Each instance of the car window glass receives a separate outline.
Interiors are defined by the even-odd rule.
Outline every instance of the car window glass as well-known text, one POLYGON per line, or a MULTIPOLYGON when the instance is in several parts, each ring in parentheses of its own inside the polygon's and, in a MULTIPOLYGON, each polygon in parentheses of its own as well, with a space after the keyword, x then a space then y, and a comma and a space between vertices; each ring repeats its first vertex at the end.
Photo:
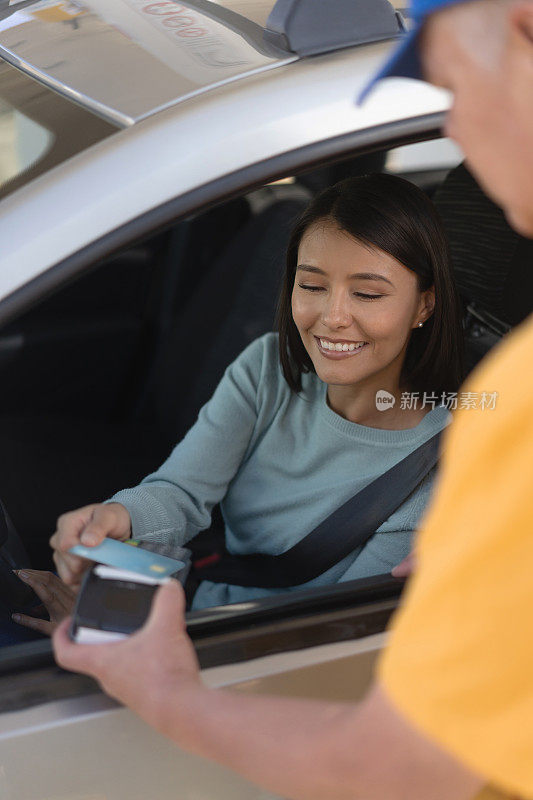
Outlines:
POLYGON ((455 143, 449 139, 439 139, 426 142, 421 142, 407 145, 390 150, 387 155, 386 166, 387 171, 395 173, 419 172, 423 170, 448 169, 458 165, 463 159, 462 153, 455 143))

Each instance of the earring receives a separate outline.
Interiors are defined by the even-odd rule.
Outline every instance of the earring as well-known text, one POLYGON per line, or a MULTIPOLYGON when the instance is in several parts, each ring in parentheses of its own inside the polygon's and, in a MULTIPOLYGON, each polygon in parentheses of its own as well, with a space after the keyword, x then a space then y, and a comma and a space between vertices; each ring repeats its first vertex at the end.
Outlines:
POLYGON ((423 327, 423 322, 419 322, 418 325, 419 328, 423 327))

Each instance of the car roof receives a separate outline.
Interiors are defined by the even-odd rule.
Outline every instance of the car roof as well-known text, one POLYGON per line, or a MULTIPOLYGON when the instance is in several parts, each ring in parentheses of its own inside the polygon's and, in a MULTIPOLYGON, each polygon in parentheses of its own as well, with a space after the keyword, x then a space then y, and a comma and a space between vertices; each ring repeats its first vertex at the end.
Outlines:
MULTIPOLYGON (((115 231, 132 224, 131 237, 145 233, 138 221, 151 210, 163 209, 164 222, 184 212, 169 205, 173 198, 199 197, 182 203, 187 212, 246 187, 289 174, 297 166, 310 165, 362 146, 372 148, 435 128, 436 118, 449 107, 449 94, 425 83, 395 78, 382 82, 362 108, 355 105, 354 98, 391 49, 388 42, 357 48, 348 48, 322 59, 303 58, 285 67, 260 73, 201 94, 110 135, 13 192, 1 201, 0 235, 3 245, 0 255, 0 300, 38 275, 115 231)), ((158 210, 157 225, 163 224, 158 210)))
MULTIPOLYGON (((394 41, 386 40, 360 47, 348 46, 318 58, 291 57, 291 63, 280 61, 275 68, 260 69, 246 76, 196 91, 186 102, 173 101, 156 113, 148 113, 136 124, 112 125, 97 142, 63 158, 62 142, 73 135, 64 118, 69 108, 77 109, 96 122, 104 123, 84 106, 84 99, 71 93, 80 105, 47 88, 43 77, 40 87, 21 70, 4 63, 5 71, 16 73, 28 83, 26 90, 50 114, 51 94, 68 108, 61 110, 56 102, 51 112, 63 129, 56 131, 60 158, 40 172, 24 171, 25 182, 1 200, 0 231, 3 247, 0 256, 0 300, 71 257, 96 258, 91 246, 102 241, 99 253, 146 233, 182 215, 276 176, 361 147, 370 148, 434 129, 450 102, 447 93, 421 82, 392 78, 381 83, 362 108, 355 105, 355 98, 389 53, 394 41)), ((49 20, 51 26, 81 31, 76 11, 90 2, 62 3, 44 0, 38 3, 23 0, 14 7, 23 12, 72 11, 73 19, 49 20)), ((61 52, 48 52, 47 70, 62 68, 61 52)), ((101 66, 93 53, 90 59, 79 57, 78 77, 89 60, 96 74, 101 66)), ((93 3, 130 5, 151 0, 89 0, 93 3)), ((120 89, 125 79, 120 60, 115 59, 121 74, 106 77, 120 89)), ((9 308, 28 301, 28 292, 22 292, 9 308)), ((0 45, 5 35, 18 26, 0 26, 0 45)), ((138 88, 138 75, 131 73, 132 95, 138 88)), ((92 50, 88 32, 83 47, 92 50)), ((0 11, 0 22, 13 17, 0 11)), ((142 84, 142 91, 150 97, 149 86, 142 84)), ((86 125, 83 119, 76 121, 78 127, 86 125)), ((46 118, 41 124, 52 128, 46 118)), ((72 69, 77 66, 71 53, 72 69)))
MULTIPOLYGON (((308 15, 311 7, 300 0, 200 0, 150 2, 146 0, 78 0, 75 4, 51 0, 21 0, 0 14, 0 56, 48 86, 112 122, 125 127, 177 103, 210 89, 235 80, 285 65, 304 54, 321 52, 320 36, 324 36, 323 49, 336 49, 327 41, 327 27, 339 29, 339 14, 353 15, 352 0, 336 0, 335 13, 317 21, 308 15), (289 33, 289 22, 294 35, 294 11, 298 11, 298 35, 293 46, 289 33)), ((357 40, 366 42, 389 38, 402 29, 393 27, 394 11, 386 0, 361 0, 389 17, 381 32, 375 25, 357 40)), ((328 39, 345 46, 356 40, 361 26, 353 26, 355 32, 346 39, 328 39)))

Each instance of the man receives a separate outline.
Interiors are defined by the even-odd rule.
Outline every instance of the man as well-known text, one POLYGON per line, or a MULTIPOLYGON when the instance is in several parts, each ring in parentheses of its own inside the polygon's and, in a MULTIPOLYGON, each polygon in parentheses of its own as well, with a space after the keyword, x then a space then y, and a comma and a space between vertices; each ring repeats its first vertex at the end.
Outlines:
MULTIPOLYGON (((105 690, 186 749, 223 763, 277 794, 291 798, 392 798, 466 800, 488 785, 501 792, 533 798, 533 647, 528 629, 533 600, 533 494, 532 490, 533 420, 531 413, 533 326, 531 319, 478 372, 467 387, 471 391, 500 392, 495 412, 459 411, 450 430, 438 493, 418 542, 418 569, 393 628, 390 646, 382 659, 375 685, 359 706, 243 696, 203 687, 183 619, 183 595, 177 584, 169 584, 158 592, 147 626, 124 643, 101 646, 77 646, 68 641, 65 622, 54 635, 57 659, 63 666, 96 676, 105 690)), ((520 233, 533 236, 533 0, 413 0, 416 27, 385 73, 418 75, 419 57, 427 79, 452 91, 455 97, 446 128, 464 149, 471 169, 520 233)), ((56 533, 57 563, 62 566, 62 540, 56 533)))

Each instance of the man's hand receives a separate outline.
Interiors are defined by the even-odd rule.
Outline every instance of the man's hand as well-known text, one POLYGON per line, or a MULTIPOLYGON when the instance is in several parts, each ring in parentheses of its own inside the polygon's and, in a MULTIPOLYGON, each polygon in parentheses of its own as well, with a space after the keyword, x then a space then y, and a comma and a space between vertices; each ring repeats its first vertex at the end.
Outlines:
POLYGON ((57 529, 49 542, 54 551, 53 557, 60 578, 68 585, 74 589, 79 588, 83 574, 89 565, 89 561, 73 555, 68 552, 70 548, 78 544, 82 544, 86 546, 95 546, 101 543, 104 538, 108 537, 123 541, 131 537, 131 521, 129 513, 125 507, 119 503, 92 504, 64 514, 57 520, 57 529))
POLYGON ((186 632, 185 617, 185 596, 180 584, 173 580, 158 589, 154 598, 150 615, 143 628, 123 641, 100 645, 95 644, 79 645, 73 643, 68 635, 69 620, 65 620, 58 628, 53 637, 56 660, 60 666, 92 676, 98 681, 106 693, 126 705, 163 734, 176 729, 176 723, 179 718, 180 698, 186 695, 189 699, 194 692, 205 691, 201 682, 198 663, 193 646, 186 632))
POLYGON ((226 765, 275 794, 295 800, 403 800, 469 800, 481 786, 480 780, 405 721, 377 686, 360 705, 247 695, 232 691, 205 688, 201 683, 196 655, 185 630, 183 589, 173 580, 157 591, 148 621, 142 629, 124 641, 102 645, 75 645, 67 636, 68 621, 61 624, 53 636, 56 657, 60 666, 96 677, 103 689, 184 749, 226 765))
POLYGON ((397 578, 408 578, 415 570, 417 565, 416 552, 413 550, 406 558, 392 569, 391 574, 397 578))
POLYGON ((12 614, 12 619, 17 623, 50 636, 61 621, 72 612, 76 597, 76 593, 51 572, 39 570, 26 569, 15 571, 18 577, 32 589, 44 604, 33 610, 38 613, 42 610, 47 612, 49 620, 35 616, 19 613, 12 614))

